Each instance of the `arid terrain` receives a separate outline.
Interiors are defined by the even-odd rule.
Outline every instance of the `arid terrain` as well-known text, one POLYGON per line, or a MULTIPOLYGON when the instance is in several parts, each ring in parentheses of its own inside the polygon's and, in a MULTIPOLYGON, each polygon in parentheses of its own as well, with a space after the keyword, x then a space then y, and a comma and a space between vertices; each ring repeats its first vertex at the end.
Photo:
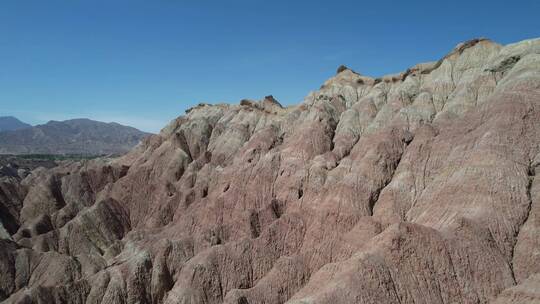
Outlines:
POLYGON ((12 117, 0 117, 0 154, 39 154, 62 155, 97 155, 122 154, 127 152, 135 146, 146 136, 150 134, 128 126, 121 125, 117 123, 107 123, 86 119, 74 119, 62 121, 50 121, 45 124, 34 126, 26 125, 12 117), (1 129, 4 123, 5 128, 1 129))
POLYGON ((5 131, 12 131, 27 128, 31 128, 32 126, 28 124, 23 122, 12 116, 0 116, 0 132, 5 131))
POLYGON ((469 303, 540 303, 540 180, 535 177, 540 161, 540 39, 527 40, 504 46, 486 39, 476 39, 461 43, 438 61, 414 65, 402 73, 376 78, 367 77, 344 66, 299 105, 284 107, 270 95, 258 101, 244 99, 237 104, 199 104, 121 157, 64 162, 52 168, 36 168, 28 176, 8 175, 0 177, 0 300, 4 303, 192 303, 265 304, 351 303, 434 304, 469 303))

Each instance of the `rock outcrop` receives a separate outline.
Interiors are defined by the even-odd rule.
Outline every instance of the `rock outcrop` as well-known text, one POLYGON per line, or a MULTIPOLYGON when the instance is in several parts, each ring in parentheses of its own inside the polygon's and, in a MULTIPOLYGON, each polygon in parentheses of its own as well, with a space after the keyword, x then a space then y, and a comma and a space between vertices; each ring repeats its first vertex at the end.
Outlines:
POLYGON ((242 100, 239 105, 197 105, 120 158, 71 162, 49 169, 37 169, 23 179, 11 178, 0 184, 0 205, 4 230, 0 228, 0 299, 7 303, 222 303, 238 304, 273 303, 534 303, 540 302, 540 181, 535 177, 540 158, 540 38, 503 46, 486 39, 477 39, 461 44, 437 62, 418 64, 402 73, 374 79, 344 67, 297 106, 284 107, 270 95, 260 101, 242 100))

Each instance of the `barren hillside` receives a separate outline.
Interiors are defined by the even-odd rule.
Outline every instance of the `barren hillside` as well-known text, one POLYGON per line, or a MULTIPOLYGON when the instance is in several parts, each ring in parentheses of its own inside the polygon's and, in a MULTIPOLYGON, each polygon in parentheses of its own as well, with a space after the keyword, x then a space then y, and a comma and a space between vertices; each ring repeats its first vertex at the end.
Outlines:
POLYGON ((484 38, 463 42, 437 62, 417 64, 403 73, 375 79, 343 67, 318 90, 309 94, 300 105, 283 108, 271 95, 259 101, 243 100, 237 105, 198 105, 120 158, 67 163, 51 169, 36 169, 27 178, 4 177, 0 180, 1 242, 0 251, 0 299, 8 303, 211 303, 247 304, 278 303, 540 303, 540 181, 534 177, 540 161, 540 38, 503 46, 484 38))

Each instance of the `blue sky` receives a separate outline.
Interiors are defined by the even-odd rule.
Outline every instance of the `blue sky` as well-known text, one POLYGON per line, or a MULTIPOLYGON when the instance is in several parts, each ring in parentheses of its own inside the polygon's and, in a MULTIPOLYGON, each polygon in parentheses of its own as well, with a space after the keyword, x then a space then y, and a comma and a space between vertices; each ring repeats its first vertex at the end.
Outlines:
POLYGON ((79 117, 118 122, 155 132, 189 107, 200 102, 237 102, 243 98, 258 99, 270 93, 285 105, 299 103, 309 91, 317 89, 326 79, 333 75, 340 64, 344 64, 363 74, 377 76, 401 71, 418 62, 437 60, 458 43, 471 38, 483 36, 504 44, 540 36, 540 0, 507 1, 253 1, 109 0, 0 0, 0 115, 12 115, 33 124, 79 117))

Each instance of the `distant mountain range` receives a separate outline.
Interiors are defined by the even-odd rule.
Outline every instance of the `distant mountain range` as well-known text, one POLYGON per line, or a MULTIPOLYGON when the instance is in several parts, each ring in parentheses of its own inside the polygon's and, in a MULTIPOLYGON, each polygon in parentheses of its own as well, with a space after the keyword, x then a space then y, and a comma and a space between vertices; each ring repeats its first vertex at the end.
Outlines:
POLYGON ((23 122, 16 118, 12 116, 0 116, 0 132, 3 131, 8 131, 21 129, 33 127, 31 125, 23 122))
POLYGON ((75 119, 63 121, 50 121, 44 125, 30 126, 13 117, 2 117, 0 130, 0 154, 75 154, 88 155, 119 154, 127 152, 149 134, 132 127, 121 125, 117 123, 107 123, 85 119, 75 119))

